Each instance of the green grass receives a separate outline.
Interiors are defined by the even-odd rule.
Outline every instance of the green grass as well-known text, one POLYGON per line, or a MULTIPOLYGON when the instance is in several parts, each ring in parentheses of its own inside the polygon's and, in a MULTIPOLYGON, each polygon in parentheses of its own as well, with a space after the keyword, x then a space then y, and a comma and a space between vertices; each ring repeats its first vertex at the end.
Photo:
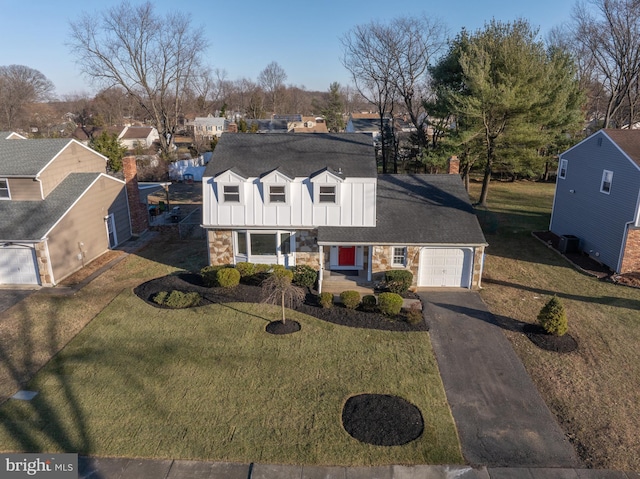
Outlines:
POLYGON ((34 378, 27 387, 40 393, 31 403, 10 400, 0 407, 0 449, 6 451, 71 451, 94 455, 193 459, 221 461, 349 465, 462 463, 459 444, 427 333, 398 333, 350 328, 331 324, 295 312, 290 315, 302 324, 301 332, 284 336, 269 335, 264 330, 268 320, 278 318, 278 307, 251 304, 213 305, 187 310, 161 310, 145 304, 128 288, 120 294, 34 378), (417 440, 400 447, 382 447, 362 444, 349 436, 341 426, 341 409, 348 396, 365 392, 396 394, 419 406, 425 419, 425 433, 417 440))
MULTIPOLYGON (((492 182, 489 194, 489 207, 484 213, 487 242, 482 297, 493 313, 503 317, 503 321, 535 323, 537 314, 549 298, 555 294, 562 300, 567 312, 569 331, 579 342, 579 351, 565 355, 540 350, 521 334, 510 331, 505 331, 548 405, 588 466, 632 470, 640 470, 640 389, 640 362, 637 357, 640 340, 640 290, 606 283, 580 273, 561 257, 531 236, 531 231, 548 229, 555 185, 528 182, 508 183, 492 182)), ((473 184, 472 197, 478 196, 480 186, 473 184)))

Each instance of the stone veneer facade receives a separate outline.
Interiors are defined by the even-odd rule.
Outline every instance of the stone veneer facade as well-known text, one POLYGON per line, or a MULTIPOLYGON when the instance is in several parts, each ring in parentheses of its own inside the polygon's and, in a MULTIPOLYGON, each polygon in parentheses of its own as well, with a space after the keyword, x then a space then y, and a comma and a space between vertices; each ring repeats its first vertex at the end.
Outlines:
POLYGON ((629 228, 627 235, 623 259, 620 273, 636 272, 640 271, 640 228, 629 228))
POLYGON ((296 232, 295 265, 307 265, 317 270, 320 270, 320 264, 319 249, 317 243, 317 230, 301 230, 296 232))
POLYGON ((38 271, 40 279, 40 283, 44 286, 53 285, 53 279, 50 273, 49 260, 47 256, 47 249, 46 244, 44 241, 35 245, 35 249, 38 271))
POLYGON ((231 230, 207 230, 207 237, 209 249, 210 265, 224 265, 233 264, 234 255, 233 254, 233 234, 231 230))

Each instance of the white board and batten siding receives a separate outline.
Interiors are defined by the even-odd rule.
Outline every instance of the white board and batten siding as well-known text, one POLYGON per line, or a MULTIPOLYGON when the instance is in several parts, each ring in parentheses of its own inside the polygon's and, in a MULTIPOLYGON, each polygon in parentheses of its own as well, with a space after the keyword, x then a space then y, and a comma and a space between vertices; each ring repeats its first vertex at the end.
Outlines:
POLYGON ((331 226, 376 226, 376 178, 348 178, 334 183, 328 178, 322 180, 303 178, 286 179, 283 175, 275 175, 266 182, 264 178, 251 178, 245 179, 231 172, 226 172, 215 178, 207 177, 203 178, 203 226, 236 227, 276 227, 281 228, 331 226), (286 186, 287 201, 283 204, 270 204, 265 197, 268 193, 267 186, 275 184, 286 186), (335 204, 318 203, 316 194, 319 185, 335 184, 337 196, 335 204), (223 185, 240 185, 240 203, 225 203, 223 196, 223 185))

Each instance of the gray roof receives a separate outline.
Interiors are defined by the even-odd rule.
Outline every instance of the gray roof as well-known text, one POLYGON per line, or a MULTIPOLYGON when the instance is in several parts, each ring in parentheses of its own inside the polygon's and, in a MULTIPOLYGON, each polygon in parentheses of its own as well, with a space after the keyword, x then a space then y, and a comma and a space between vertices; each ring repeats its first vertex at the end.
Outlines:
POLYGON ((37 176, 43 168, 71 142, 71 139, 51 139, 23 140, 19 139, 9 140, 0 137, 0 176, 37 176))
POLYGON ((232 170, 244 177, 258 177, 277 169, 291 177, 307 177, 323 169, 337 172, 341 170, 344 177, 376 178, 377 173, 374 146, 370 135, 357 133, 329 134, 314 133, 310 134, 285 134, 279 135, 239 133, 222 135, 203 175, 212 177, 228 170, 232 170))
POLYGON ((377 218, 375 227, 319 227, 318 232, 318 243, 356 243, 410 245, 426 244, 437 245, 481 245, 487 243, 470 203, 468 196, 459 175, 379 175, 377 185, 377 218))
POLYGON ((40 241, 54 225, 68 210, 72 205, 102 173, 71 173, 42 201, 0 201, 0 241, 40 241))

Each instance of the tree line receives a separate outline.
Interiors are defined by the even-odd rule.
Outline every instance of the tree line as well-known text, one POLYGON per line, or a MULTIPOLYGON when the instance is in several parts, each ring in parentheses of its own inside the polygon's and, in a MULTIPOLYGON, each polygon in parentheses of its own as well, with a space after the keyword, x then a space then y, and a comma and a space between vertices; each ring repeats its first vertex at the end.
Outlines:
MULTIPOLYGON (((216 112, 262 118, 274 113, 309 113, 325 115, 332 130, 340 130, 346 112, 366 110, 377 111, 381 135, 380 155, 382 172, 394 172, 407 167, 429 171, 439 170, 448 156, 458 155, 467 182, 472 168, 483 172, 481 203, 486 203, 489 181, 496 171, 513 177, 547 175, 553 168, 556 155, 588 133, 602 127, 633 127, 638 122, 640 94, 640 3, 634 0, 594 0, 576 3, 570 21, 541 40, 538 31, 522 18, 509 23, 492 20, 474 32, 463 30, 450 39, 444 24, 427 16, 402 17, 356 26, 342 37, 342 63, 351 76, 352 86, 331 85, 327 92, 307 92, 304 87, 286 86, 287 73, 273 61, 255 79, 228 80, 225 70, 205 68, 202 57, 207 46, 202 29, 192 27, 189 17, 179 12, 160 16, 149 2, 134 6, 127 1, 98 13, 85 14, 71 24, 70 49, 83 73, 101 89, 93 99, 75 99, 81 124, 113 124, 127 117, 142 118, 159 130, 162 154, 168 156, 185 114, 216 112), (404 142, 392 132, 387 119, 402 114, 413 131, 404 142)), ((2 127, 12 129, 25 105, 49 98, 53 87, 43 75, 29 67, 0 67, 0 98, 2 127), (17 95, 18 85, 33 87, 17 95)))

